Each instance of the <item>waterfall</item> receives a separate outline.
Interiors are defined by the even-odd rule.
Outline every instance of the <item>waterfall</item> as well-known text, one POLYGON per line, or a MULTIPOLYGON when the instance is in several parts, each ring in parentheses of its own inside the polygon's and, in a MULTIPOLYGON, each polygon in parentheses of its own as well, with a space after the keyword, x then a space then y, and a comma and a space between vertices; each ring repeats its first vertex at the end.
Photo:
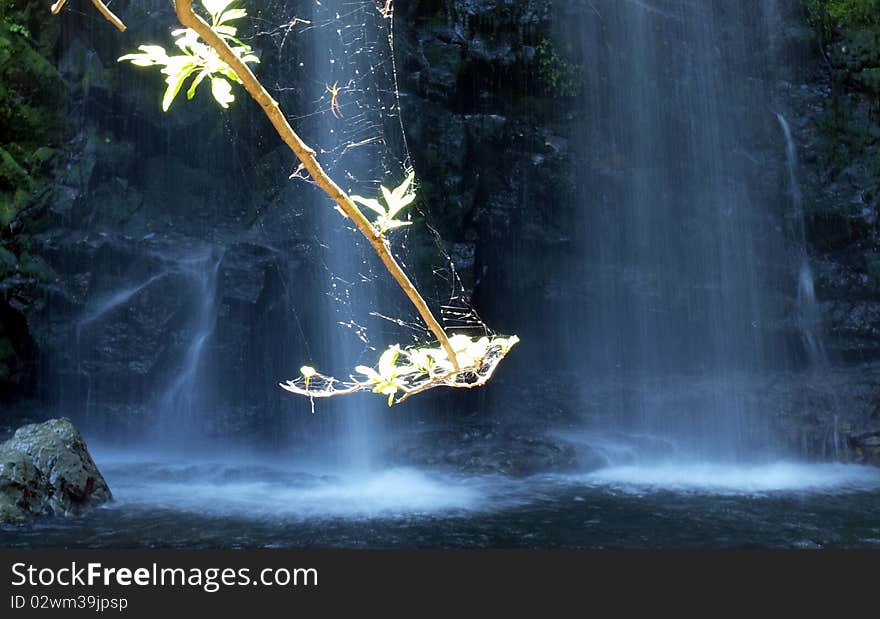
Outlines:
POLYGON ((813 388, 819 387, 829 394, 834 422, 830 433, 824 442, 823 456, 839 460, 844 450, 838 426, 840 412, 835 390, 828 379, 831 366, 822 335, 822 320, 820 308, 816 298, 814 277, 807 250, 806 226, 802 192, 798 175, 798 152, 789 123, 781 113, 777 113, 776 117, 784 135, 786 147, 786 167, 788 175, 788 184, 792 205, 792 215, 795 231, 797 269, 798 277, 796 316, 796 325, 803 344, 808 370, 813 388))
MULTIPOLYGON (((778 221, 779 188, 762 184, 759 148, 766 127, 754 121, 754 107, 767 95, 761 81, 748 72, 765 65, 771 46, 753 22, 769 7, 733 3, 668 0, 649 3, 598 1, 575 22, 585 73, 580 142, 584 150, 580 179, 584 304, 569 309, 568 323, 578 325, 569 359, 582 372, 584 400, 591 408, 591 429, 652 440, 650 452, 669 457, 736 461, 766 458, 774 449, 757 393, 768 372, 786 367, 783 339, 772 330, 785 311, 768 274, 780 261, 785 244, 778 221)), ((777 17, 771 10, 762 16, 770 21, 777 17)))
MULTIPOLYGON (((368 351, 364 358, 365 346, 351 323, 364 324, 375 302, 370 283, 358 285, 369 268, 359 232, 343 217, 324 193, 316 190, 311 210, 315 215, 315 238, 320 247, 317 280, 322 288, 320 320, 315 329, 320 341, 314 361, 321 371, 346 378, 360 362, 372 365, 379 359, 376 352, 368 351)), ((317 415, 324 416, 322 458, 349 472, 364 473, 378 466, 383 444, 383 424, 387 412, 376 398, 358 394, 319 403, 317 415)), ((343 84, 352 77, 348 72, 352 68, 339 60, 346 57, 347 18, 351 19, 344 0, 330 0, 315 4, 313 22, 332 24, 311 40, 314 73, 321 80, 313 86, 312 97, 320 109, 313 132, 316 146, 328 152, 344 152, 346 141, 344 130, 347 119, 331 109, 331 94, 327 91, 336 83, 343 84)), ((336 164, 345 170, 331 166, 329 172, 333 177, 355 176, 352 172, 370 169, 374 164, 369 155, 356 152, 336 164)))
POLYGON ((199 375, 206 343, 214 328, 216 317, 216 295, 217 279, 220 261, 212 250, 202 254, 186 258, 180 262, 180 269, 192 283, 193 304, 194 312, 189 340, 178 366, 172 374, 168 383, 159 396, 157 404, 159 422, 156 428, 160 439, 164 444, 181 446, 198 440, 199 422, 205 422, 210 411, 204 410, 205 395, 212 385, 199 375))
POLYGON ((796 232, 798 271, 797 321, 798 330, 803 341, 809 367, 815 371, 828 370, 829 363, 821 333, 821 316, 815 293, 814 278, 807 251, 805 216, 803 208, 803 197, 798 176, 798 161, 797 148, 788 122, 782 114, 777 113, 776 116, 784 135, 786 146, 786 162, 789 191, 792 203, 792 217, 796 232))

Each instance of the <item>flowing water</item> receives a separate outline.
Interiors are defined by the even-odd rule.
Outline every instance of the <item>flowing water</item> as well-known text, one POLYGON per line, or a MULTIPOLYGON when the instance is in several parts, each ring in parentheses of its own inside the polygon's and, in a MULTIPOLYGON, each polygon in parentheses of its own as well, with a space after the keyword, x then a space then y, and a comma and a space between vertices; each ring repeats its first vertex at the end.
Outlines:
POLYGON ((305 462, 227 456, 220 460, 161 457, 95 449, 95 455, 117 497, 115 502, 79 518, 42 520, 23 525, 0 525, 0 544, 4 547, 168 547, 191 548, 379 547, 417 547, 738 548, 880 547, 880 471, 872 468, 831 464, 819 465, 779 462, 771 465, 734 467, 701 464, 640 467, 613 467, 586 474, 543 475, 522 479, 452 474, 448 472, 399 468, 357 474, 329 472, 322 463, 313 469, 305 462))
POLYGON ((197 435, 200 424, 209 413, 205 403, 206 391, 211 383, 200 375, 206 344, 214 328, 216 320, 216 293, 218 272, 220 261, 212 250, 204 254, 186 258, 181 264, 181 269, 192 283, 192 289, 195 299, 194 324, 179 368, 171 377, 155 405, 159 415, 156 431, 159 440, 167 445, 169 441, 183 447, 197 435))
MULTIPOLYGON (((581 143, 586 150, 583 173, 583 276, 589 301, 570 311, 581 326, 570 359, 584 370, 584 399, 604 393, 602 419, 590 429, 651 435, 670 441, 686 457, 714 461, 747 462, 772 458, 777 448, 766 424, 765 404, 752 397, 760 381, 770 372, 788 370, 792 364, 783 338, 773 331, 784 312, 775 266, 787 260, 781 224, 785 187, 769 186, 761 177, 760 144, 767 139, 766 78, 763 67, 774 52, 773 28, 778 20, 778 2, 754 3, 692 2, 688 0, 594 1, 584 19, 569 26, 568 36, 578 41, 586 73, 581 143)), ((817 341, 815 329, 803 332, 817 341)))

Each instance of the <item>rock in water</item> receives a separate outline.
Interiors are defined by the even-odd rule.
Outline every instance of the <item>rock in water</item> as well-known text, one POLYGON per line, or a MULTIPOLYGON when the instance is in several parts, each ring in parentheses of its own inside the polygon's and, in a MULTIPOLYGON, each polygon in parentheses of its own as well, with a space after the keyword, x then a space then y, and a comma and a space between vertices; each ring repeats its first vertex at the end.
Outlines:
POLYGON ((0 445, 0 522, 19 521, 41 515, 77 515, 113 499, 111 491, 90 455, 81 434, 69 419, 63 418, 25 426, 17 430, 11 439, 0 445))

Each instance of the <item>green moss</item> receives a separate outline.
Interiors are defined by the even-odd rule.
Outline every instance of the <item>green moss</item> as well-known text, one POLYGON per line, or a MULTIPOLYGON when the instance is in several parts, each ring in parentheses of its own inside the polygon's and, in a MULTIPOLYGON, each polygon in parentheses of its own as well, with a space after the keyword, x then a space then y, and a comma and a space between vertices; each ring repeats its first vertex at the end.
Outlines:
MULTIPOLYGON (((819 34, 830 62, 832 85, 832 99, 827 111, 819 124, 819 148, 815 150, 832 180, 841 180, 854 187, 859 187, 866 196, 877 196, 880 191, 880 90, 880 0, 805 0, 810 22, 819 34)), ((851 216, 860 216, 860 208, 857 202, 844 206, 852 209, 851 216)))
POLYGON ((58 35, 57 22, 41 4, 19 0, 0 0, 0 226, 4 226, 12 220, 18 210, 31 199, 32 192, 42 183, 47 182, 52 172, 56 154, 52 146, 60 140, 61 128, 60 116, 63 82, 54 66, 48 59, 58 35))
POLYGON ((5 149, 0 146, 0 188, 7 189, 16 189, 22 185, 30 183, 30 179, 27 173, 19 164, 13 156, 5 149))
POLYGON ((804 0, 810 23, 822 32, 829 39, 835 31, 854 29, 876 26, 880 26, 880 0, 804 0))
POLYGON ((582 67, 567 61, 558 53, 552 42, 548 39, 543 39, 537 47, 535 51, 534 61, 536 65, 539 78, 548 96, 555 98, 575 97, 580 93, 582 80, 580 78, 582 71, 582 67))
POLYGON ((20 258, 20 270, 23 275, 43 281, 50 281, 56 278, 57 274, 53 270, 42 257, 27 253, 23 253, 20 258))

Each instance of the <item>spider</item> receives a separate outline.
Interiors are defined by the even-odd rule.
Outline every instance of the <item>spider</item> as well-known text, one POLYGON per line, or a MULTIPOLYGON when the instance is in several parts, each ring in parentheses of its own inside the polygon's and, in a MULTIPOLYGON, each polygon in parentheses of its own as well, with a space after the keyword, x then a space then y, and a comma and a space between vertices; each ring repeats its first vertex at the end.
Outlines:
POLYGON ((331 96, 330 111, 336 119, 342 118, 341 108, 338 100, 338 96, 341 90, 338 85, 338 81, 331 87, 325 83, 326 90, 331 96))
POLYGON ((384 7, 377 7, 377 10, 381 13, 382 17, 388 19, 391 15, 393 11, 393 0, 385 0, 384 7))

